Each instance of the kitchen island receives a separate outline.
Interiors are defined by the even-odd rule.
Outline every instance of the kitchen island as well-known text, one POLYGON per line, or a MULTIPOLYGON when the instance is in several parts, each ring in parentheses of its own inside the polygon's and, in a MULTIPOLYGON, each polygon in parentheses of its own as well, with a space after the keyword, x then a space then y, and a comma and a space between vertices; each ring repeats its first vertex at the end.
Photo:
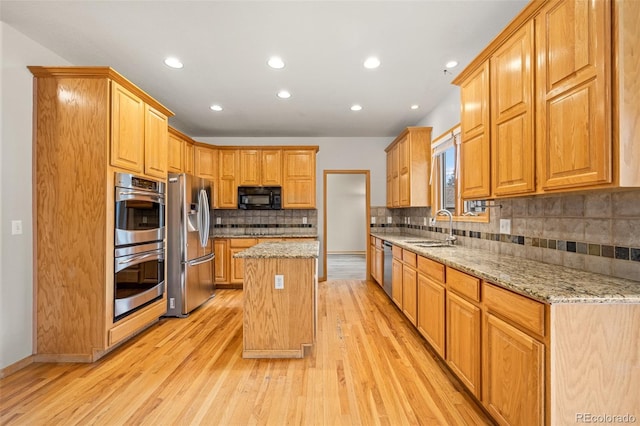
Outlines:
POLYGON ((233 256, 244 259, 243 344, 243 358, 302 358, 305 354, 305 349, 312 347, 316 340, 317 308, 317 262, 320 243, 315 242, 269 242, 258 244, 233 256))

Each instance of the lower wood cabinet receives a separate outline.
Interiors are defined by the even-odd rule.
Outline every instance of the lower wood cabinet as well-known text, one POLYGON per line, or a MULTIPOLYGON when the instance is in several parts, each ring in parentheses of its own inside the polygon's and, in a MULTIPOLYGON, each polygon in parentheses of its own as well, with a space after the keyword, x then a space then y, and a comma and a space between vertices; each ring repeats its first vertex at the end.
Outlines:
POLYGON ((232 284, 242 284, 244 277, 244 260, 240 258, 234 258, 235 254, 253 246, 257 244, 257 239, 249 238, 250 239, 240 238, 230 239, 229 257, 230 271, 229 282, 232 284))
POLYGON ((450 291, 446 295, 446 361, 448 365, 474 396, 481 398, 481 308, 450 291))
POLYGON ((540 342, 499 318, 486 312, 483 321, 483 403, 494 419, 503 425, 540 425, 544 423, 544 379, 545 375, 544 362, 545 353, 544 344, 540 342))
POLYGON ((425 274, 419 273, 417 279, 417 327, 419 331, 441 357, 445 358, 445 289, 444 284, 440 284, 429 278, 425 274))
POLYGON ((228 283, 229 279, 229 270, 228 247, 229 241, 226 239, 214 239, 214 252, 215 256, 214 263, 214 281, 216 284, 221 283, 228 283))
POLYGON ((416 254, 403 249, 403 260, 402 283, 402 311, 414 326, 417 322, 417 285, 416 254))
POLYGON ((402 261, 394 257, 392 261, 392 299, 395 304, 401 309, 403 308, 403 287, 402 283, 403 275, 403 266, 402 261))

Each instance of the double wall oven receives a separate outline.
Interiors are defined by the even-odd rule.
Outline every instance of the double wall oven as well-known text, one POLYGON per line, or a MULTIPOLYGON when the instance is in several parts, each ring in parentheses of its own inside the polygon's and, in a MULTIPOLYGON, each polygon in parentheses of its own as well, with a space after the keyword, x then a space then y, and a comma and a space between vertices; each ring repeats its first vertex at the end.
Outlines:
POLYGON ((141 308, 161 298, 165 292, 165 183, 124 173, 116 173, 115 177, 114 266, 114 322, 121 319, 141 308))

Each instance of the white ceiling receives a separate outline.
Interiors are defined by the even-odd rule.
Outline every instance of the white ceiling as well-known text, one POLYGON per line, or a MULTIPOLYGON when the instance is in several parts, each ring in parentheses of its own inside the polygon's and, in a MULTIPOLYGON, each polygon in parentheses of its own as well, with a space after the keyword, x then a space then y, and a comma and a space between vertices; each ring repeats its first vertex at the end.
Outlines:
POLYGON ((406 126, 416 124, 444 97, 456 90, 450 83, 457 73, 479 53, 526 4, 525 0, 318 1, 21 1, 1 0, 0 19, 75 65, 110 65, 177 114, 169 123, 191 136, 395 136, 406 126), (270 55, 279 55, 286 61, 286 68, 279 70, 270 69, 265 63, 270 55), (171 70, 162 63, 169 55, 179 57, 184 64, 183 70, 171 70), (376 70, 365 70, 362 62, 370 55, 378 56, 383 64, 376 70), (453 58, 461 65, 445 76, 443 64, 453 58), (289 100, 277 99, 276 92, 286 88, 293 94, 289 100), (208 108, 215 102, 225 109, 217 114, 208 108), (353 112, 348 108, 355 103, 363 105, 363 111, 353 112), (419 110, 410 110, 411 104, 420 104, 419 110))

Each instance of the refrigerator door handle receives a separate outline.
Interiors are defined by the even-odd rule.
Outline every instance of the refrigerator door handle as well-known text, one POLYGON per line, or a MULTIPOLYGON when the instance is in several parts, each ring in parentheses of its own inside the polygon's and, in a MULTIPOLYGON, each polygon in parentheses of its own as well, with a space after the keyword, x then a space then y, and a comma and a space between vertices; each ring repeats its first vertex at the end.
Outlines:
POLYGON ((208 244, 210 228, 210 206, 208 196, 206 190, 202 189, 203 199, 203 203, 204 209, 203 215, 205 220, 204 233, 204 243, 203 248, 208 244))
POLYGON ((205 256, 191 261, 186 262, 188 266, 194 266, 209 262, 213 260, 215 256, 214 253, 205 256))

